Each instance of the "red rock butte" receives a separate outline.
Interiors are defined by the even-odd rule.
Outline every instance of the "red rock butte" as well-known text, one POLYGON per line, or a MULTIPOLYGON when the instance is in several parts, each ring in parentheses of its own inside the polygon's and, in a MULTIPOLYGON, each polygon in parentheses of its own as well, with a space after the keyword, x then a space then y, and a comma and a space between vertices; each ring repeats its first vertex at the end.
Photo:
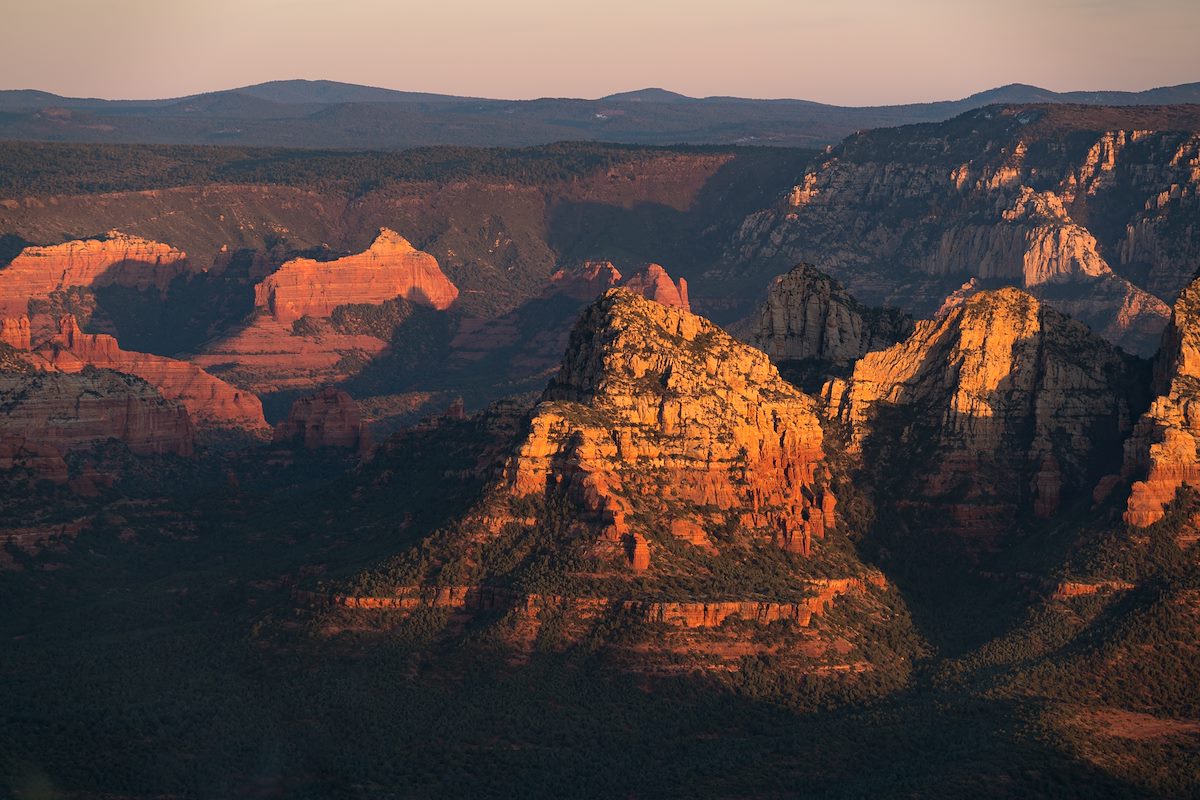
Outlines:
POLYGON ((815 402, 784 381, 763 353, 740 343, 703 318, 653 302, 622 289, 612 289, 587 310, 578 322, 561 369, 532 415, 527 436, 505 468, 507 493, 516 497, 540 496, 563 487, 598 534, 597 551, 624 547, 629 566, 644 571, 654 560, 654 545, 633 521, 639 510, 660 518, 675 517, 670 533, 706 550, 711 546, 706 531, 730 520, 787 550, 806 555, 835 523, 835 498, 829 489, 822 434, 815 402))
POLYGON ((1142 528, 1161 520, 1181 485, 1200 489, 1200 395, 1196 384, 1200 376, 1200 278, 1185 288, 1176 301, 1170 324, 1165 334, 1157 366, 1158 396, 1138 422, 1125 445, 1124 478, 1141 478, 1133 482, 1124 517, 1127 524, 1142 528))
POLYGON ((8 318, 24 316, 27 312, 29 300, 46 298, 55 291, 75 286, 121 285, 140 290, 155 289, 164 292, 173 278, 185 270, 187 254, 168 245, 111 230, 103 238, 75 240, 56 245, 42 247, 34 246, 24 248, 0 273, 0 317, 8 318))
POLYGON ((331 387, 327 387, 313 395, 297 399, 293 404, 286 419, 276 426, 273 437, 274 443, 281 444, 300 441, 306 449, 316 449, 324 447, 355 448, 361 451, 369 448, 370 440, 366 425, 362 422, 357 405, 348 393, 331 387))
POLYGON ((166 357, 122 350, 114 337, 101 334, 86 334, 81 331, 73 315, 62 317, 58 334, 35 351, 58 371, 79 372, 88 365, 138 376, 154 386, 166 399, 180 402, 186 409, 195 424, 217 427, 237 427, 260 431, 268 428, 258 396, 228 384, 190 363, 166 357))
POLYGON ((690 311, 687 283, 682 277, 675 283, 663 266, 652 262, 626 279, 610 261, 586 261, 574 268, 557 270, 551 277, 551 290, 589 303, 611 288, 620 287, 664 305, 690 311))
POLYGON ((691 310, 686 282, 682 277, 675 284, 664 267, 658 264, 652 263, 625 281, 623 288, 666 306, 678 308, 687 311, 691 310))
POLYGON ((193 427, 184 407, 165 399, 150 385, 138 377, 105 370, 91 370, 72 375, 60 372, 20 373, 0 373, 0 401, 6 412, 0 416, 0 439, 10 442, 9 459, 16 450, 44 459, 51 449, 63 454, 75 449, 84 449, 111 439, 121 440, 134 454, 190 456, 193 451, 193 427))
POLYGON ((458 290, 442 271, 433 255, 415 249, 408 240, 388 228, 381 228, 377 237, 365 252, 325 262, 305 258, 291 259, 255 287, 255 306, 268 311, 279 322, 290 323, 305 316, 329 317, 337 306, 348 304, 379 304, 399 297, 441 310, 448 308, 458 298, 458 290))

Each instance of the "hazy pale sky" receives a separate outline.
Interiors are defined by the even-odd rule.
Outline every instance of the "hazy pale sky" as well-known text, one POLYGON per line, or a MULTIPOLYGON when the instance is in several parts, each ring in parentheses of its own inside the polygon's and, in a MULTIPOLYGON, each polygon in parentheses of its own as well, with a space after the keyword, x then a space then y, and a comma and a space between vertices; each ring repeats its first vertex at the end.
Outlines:
POLYGON ((854 105, 950 99, 1014 81, 1055 89, 1141 89, 1200 80, 1200 0, 580 0, 16 0, 3 0, 0 45, 0 88, 38 88, 66 95, 117 98, 169 97, 287 78, 329 79, 408 90, 506 98, 550 96, 594 97, 655 85, 695 96, 791 97, 854 105))

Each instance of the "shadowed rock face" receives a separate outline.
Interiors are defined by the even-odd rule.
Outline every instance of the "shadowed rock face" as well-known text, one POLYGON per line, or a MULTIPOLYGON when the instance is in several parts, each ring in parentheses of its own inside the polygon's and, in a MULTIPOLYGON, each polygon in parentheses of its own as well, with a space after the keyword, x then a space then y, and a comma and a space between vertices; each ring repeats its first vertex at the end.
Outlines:
POLYGON ((782 380, 765 355, 740 343, 703 318, 647 300, 623 290, 612 290, 585 312, 573 332, 563 364, 535 410, 528 437, 506 469, 508 491, 518 497, 566 494, 593 528, 594 542, 598 548, 628 546, 630 562, 644 568, 646 553, 638 516, 670 524, 671 534, 704 547, 709 531, 730 521, 789 550, 806 554, 834 523, 835 498, 828 489, 821 431, 814 402, 782 380))
POLYGON ((1156 397, 1147 412, 1141 417, 1125 447, 1124 477, 1140 479, 1133 483, 1124 518, 1129 524, 1144 527, 1163 518, 1165 506, 1173 500, 1178 489, 1183 485, 1200 486, 1200 280, 1196 280, 1182 292, 1175 304, 1170 325, 1164 335, 1163 344, 1155 368, 1156 397))
POLYGON ((289 323, 304 317, 328 317, 338 305, 362 303, 378 304, 399 297, 439 309, 448 308, 458 296, 458 290, 442 272, 433 256, 417 250, 404 238, 390 229, 382 228, 370 248, 365 252, 326 262, 302 258, 289 261, 255 287, 255 306, 268 311, 279 322, 289 323))
POLYGON ((1007 289, 975 293, 938 320, 918 322, 912 336, 885 350, 864 355, 848 380, 832 380, 823 390, 830 414, 848 426, 851 447, 894 500, 895 507, 923 525, 955 534, 992 540, 1026 516, 1051 517, 1074 499, 1088 497, 1096 481, 1120 459, 1121 443, 1138 411, 1144 371, 1138 363, 1075 322, 1018 289, 1007 289))
POLYGON ((273 439, 276 443, 300 443, 307 449, 330 447, 366 450, 370 444, 366 426, 361 419, 357 405, 347 393, 330 386, 313 395, 295 400, 286 419, 275 428, 273 439))
MULTIPOLYGON (((488 612, 482 622, 521 659, 549 619, 566 642, 593 636, 606 647, 604 621, 618 617, 652 625, 611 646, 609 653, 636 672, 670 673, 685 659, 689 670, 728 673, 746 656, 767 656, 798 674, 871 670, 852 644, 887 639, 884 630, 898 624, 884 576, 858 561, 839 516, 816 402, 783 380, 768 358, 702 318, 616 287, 582 311, 555 376, 473 508, 455 523, 427 538, 399 560, 411 566, 363 582, 346 594, 323 599, 352 618, 387 611, 403 614, 429 608, 455 609, 464 614, 488 612), (835 601, 863 611, 816 625, 835 601)), ((888 644, 868 658, 897 666, 888 644)))
POLYGON ((942 124, 862 133, 838 146, 775 205, 747 217, 728 255, 749 265, 810 262, 842 281, 860 300, 897 306, 922 317, 931 314, 948 290, 972 277, 991 287, 1010 285, 1023 288, 1133 353, 1152 355, 1170 313, 1167 304, 1189 281, 1200 253, 1191 220, 1200 208, 1200 133, 1146 128, 1161 121, 1148 111, 1123 110, 1105 123, 1128 123, 1128 128, 1092 130, 1085 114, 1074 118, 1051 110, 1010 107, 979 111, 942 124))
POLYGON ((35 352, 57 370, 75 373, 89 366, 103 368, 138 376, 156 387, 165 399, 177 401, 186 408, 194 423, 205 426, 242 428, 262 432, 267 426, 260 401, 254 394, 237 388, 207 373, 190 363, 165 357, 121 350, 116 339, 110 336, 85 334, 80 330, 74 317, 68 315, 61 320, 59 333, 35 352))
POLYGON ((856 360, 869 351, 885 348, 911 332, 912 320, 902 313, 891 309, 871 309, 861 304, 846 292, 840 283, 808 264, 801 264, 773 281, 766 300, 756 314, 739 326, 739 331, 747 342, 765 352, 776 362, 792 360, 817 360, 843 364, 856 360))
POLYGON ((189 270, 186 253, 165 244, 111 230, 103 238, 77 240, 45 247, 25 247, 6 266, 0 267, 0 340, 23 350, 55 332, 58 320, 56 315, 35 312, 33 305, 65 290, 116 287, 164 293, 172 280, 189 270))
POLYGON ((114 230, 101 239, 76 240, 53 246, 24 248, 7 266, 0 269, 0 317, 14 317, 26 314, 29 299, 45 299, 53 291, 77 286, 81 287, 117 285, 143 290, 152 289, 164 291, 175 276, 186 270, 186 254, 165 244, 123 234, 114 230))
POLYGON ((113 439, 124 442, 134 454, 187 456, 193 452, 193 429, 186 411, 182 406, 165 399, 149 384, 140 378, 115 372, 88 368, 74 375, 60 372, 17 374, 0 372, 0 436, 17 437, 53 449, 62 454, 113 439))

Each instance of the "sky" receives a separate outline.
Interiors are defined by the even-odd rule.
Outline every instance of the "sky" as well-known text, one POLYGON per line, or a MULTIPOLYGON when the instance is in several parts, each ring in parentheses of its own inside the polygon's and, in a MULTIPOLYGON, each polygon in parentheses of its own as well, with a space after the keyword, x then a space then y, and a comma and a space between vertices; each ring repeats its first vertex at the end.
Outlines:
POLYGON ((1054 90, 1107 89, 1135 90, 1200 80, 1200 0, 804 0, 235 0, 4 0, 0 38, 0 88, 36 88, 64 95, 115 98, 163 98, 290 78, 329 79, 405 90, 515 99, 549 96, 594 97, 644 87, 660 87, 694 96, 789 97, 846 105, 871 105, 960 98, 984 89, 1018 81, 1054 90))

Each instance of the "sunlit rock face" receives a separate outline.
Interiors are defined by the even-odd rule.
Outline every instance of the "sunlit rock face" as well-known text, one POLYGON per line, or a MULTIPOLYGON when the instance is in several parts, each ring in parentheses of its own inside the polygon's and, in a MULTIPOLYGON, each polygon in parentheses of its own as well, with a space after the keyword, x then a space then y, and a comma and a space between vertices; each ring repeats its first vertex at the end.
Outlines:
POLYGON ((1163 517, 1165 506, 1173 500, 1178 489, 1183 485, 1200 486, 1200 336, 1200 279, 1183 291, 1176 302, 1155 368, 1156 397, 1138 423, 1125 448, 1125 477, 1134 479, 1124 518, 1127 522, 1140 527, 1152 524, 1163 517))
POLYGON ((304 258, 288 261, 255 287, 255 306, 269 312, 277 322, 289 323, 304 317, 328 317, 338 305, 365 303, 377 304, 399 297, 439 309, 446 309, 458 298, 458 290, 443 273, 434 257, 415 249, 404 237, 384 227, 366 252, 324 262, 304 258))
POLYGON ((1133 353, 1152 355, 1170 314, 1168 304, 1191 278, 1200 254, 1200 235, 1192 221, 1200 211, 1200 134, 1145 127, 1166 122, 1152 109, 1107 109, 1103 119, 1076 109, 1008 107, 983 109, 943 123, 867 132, 851 137, 834 149, 776 204, 746 218, 728 253, 731 260, 755 267, 808 261, 840 280, 861 301, 898 307, 922 317, 932 314, 948 291, 973 277, 985 287, 1012 285, 1026 290, 1133 353), (1129 128, 1095 128, 1125 122, 1129 128))
POLYGON ((807 554, 835 523, 835 498, 830 490, 815 402, 782 380, 765 355, 740 343, 703 318, 614 289, 586 310, 573 332, 562 366, 535 410, 527 438, 506 469, 508 491, 518 497, 565 493, 594 528, 594 542, 599 548, 626 545, 635 568, 647 557, 637 518, 669 520, 672 534, 697 544, 707 544, 709 531, 731 522, 786 549, 807 554))
POLYGON ((0 269, 0 316, 9 317, 26 314, 29 299, 43 299, 56 290, 77 286, 82 287, 110 285, 114 284, 142 290, 153 289, 164 291, 175 276, 185 269, 186 254, 166 244, 123 234, 116 230, 107 232, 104 238, 76 240, 53 246, 24 248, 8 265, 0 269))
POLYGON ((858 361, 849 380, 831 380, 823 391, 829 414, 847 426, 850 444, 899 512, 915 524, 989 542, 1026 518, 1050 518, 1073 501, 1089 499, 1095 482, 1120 461, 1121 443, 1144 400, 1144 365, 1033 297, 1014 288, 974 293, 939 319, 918 322, 909 338, 885 350, 869 353, 858 361))
POLYGON ((165 292, 173 279, 189 270, 186 253, 168 245, 112 230, 100 238, 73 240, 58 245, 25 247, 7 265, 0 267, 0 340, 17 347, 29 348, 32 338, 41 341, 36 333, 53 334, 58 317, 35 313, 34 305, 49 298, 55 293, 77 288, 88 289, 117 286, 144 291, 165 292))
POLYGON ((263 433, 267 428, 261 403, 254 394, 237 388, 207 373, 190 363, 166 357, 122 350, 114 337, 101 334, 85 334, 80 330, 74 316, 66 315, 60 322, 59 333, 38 348, 36 353, 55 369, 66 372, 78 372, 89 366, 107 369, 138 376, 152 385, 167 399, 179 402, 186 408, 193 422, 199 426, 243 429, 263 433))
POLYGON ((662 265, 652 263, 623 282, 623 288, 666 306, 678 308, 687 311, 691 310, 688 294, 687 283, 682 277, 675 283, 662 265))

